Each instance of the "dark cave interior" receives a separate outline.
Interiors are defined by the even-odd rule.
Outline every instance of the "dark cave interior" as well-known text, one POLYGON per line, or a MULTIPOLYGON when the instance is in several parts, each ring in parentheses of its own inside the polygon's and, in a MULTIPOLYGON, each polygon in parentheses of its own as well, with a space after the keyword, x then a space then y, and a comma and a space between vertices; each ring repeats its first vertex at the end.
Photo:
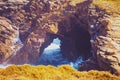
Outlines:
POLYGON ((81 56, 84 60, 88 59, 91 55, 92 57, 91 50, 91 42, 90 41, 91 37, 88 31, 82 28, 75 28, 65 34, 65 36, 62 40, 61 38, 61 50, 62 52, 61 53, 70 60, 74 60, 79 57, 81 56))

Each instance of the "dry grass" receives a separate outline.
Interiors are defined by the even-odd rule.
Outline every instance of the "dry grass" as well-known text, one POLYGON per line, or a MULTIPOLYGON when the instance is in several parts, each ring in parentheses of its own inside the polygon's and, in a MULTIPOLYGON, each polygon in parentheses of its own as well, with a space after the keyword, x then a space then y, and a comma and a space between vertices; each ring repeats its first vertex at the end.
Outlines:
POLYGON ((79 3, 86 1, 87 0, 70 0, 70 5, 75 6, 79 3))
POLYGON ((107 13, 112 14, 116 13, 120 13, 120 0, 93 0, 93 4, 97 5, 98 7, 104 10, 106 10, 107 13))
POLYGON ((1 69, 0 72, 0 80, 120 80, 120 78, 112 75, 110 73, 106 72, 93 71, 85 72, 81 72, 77 71, 71 67, 67 65, 59 66, 58 68, 51 66, 33 66, 27 65, 19 66, 13 65, 11 66, 10 66, 5 69, 1 69))
MULTIPOLYGON (((93 0, 93 3, 92 4, 97 6, 101 9, 106 11, 108 14, 112 14, 113 15, 117 13, 118 14, 119 13, 120 15, 120 0, 93 0)), ((87 0, 70 0, 70 5, 75 6, 77 6, 75 5, 85 1, 87 0)))

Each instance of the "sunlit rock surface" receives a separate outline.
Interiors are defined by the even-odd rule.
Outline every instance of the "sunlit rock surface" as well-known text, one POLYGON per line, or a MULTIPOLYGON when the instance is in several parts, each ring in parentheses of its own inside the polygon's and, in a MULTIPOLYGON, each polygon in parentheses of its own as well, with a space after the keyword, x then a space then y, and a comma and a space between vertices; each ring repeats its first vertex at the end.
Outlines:
MULTIPOLYGON (((90 9, 92 9, 90 13, 92 15, 90 16, 95 16, 90 18, 93 19, 95 19, 96 16, 96 21, 93 25, 93 27, 90 31, 90 32, 92 35, 91 43, 92 43, 93 58, 91 58, 82 64, 80 64, 80 68, 78 69, 83 70, 90 70, 90 68, 93 69, 103 70, 110 71, 112 73, 117 74, 115 75, 120 75, 120 32, 119 34, 120 30, 120 26, 119 21, 120 23, 120 17, 118 8, 120 7, 119 5, 117 6, 118 2, 119 4, 120 2, 119 0, 114 1, 110 0, 112 1, 100 0, 103 1, 99 3, 97 0, 95 0, 92 2, 96 5, 98 5, 99 6, 95 8, 97 9, 93 8, 90 9), (110 10, 108 6, 111 6, 112 10, 110 10), (107 2, 107 6, 106 4, 107 2), (100 12, 101 10, 101 14, 100 12)), ((93 7, 92 5, 91 7, 93 7)))
POLYGON ((11 55, 15 55, 14 54, 21 46, 22 45, 18 43, 19 36, 19 32, 17 27, 14 25, 13 24, 11 21, 3 17, 0 17, 0 63, 2 63, 11 57, 13 56, 11 55))

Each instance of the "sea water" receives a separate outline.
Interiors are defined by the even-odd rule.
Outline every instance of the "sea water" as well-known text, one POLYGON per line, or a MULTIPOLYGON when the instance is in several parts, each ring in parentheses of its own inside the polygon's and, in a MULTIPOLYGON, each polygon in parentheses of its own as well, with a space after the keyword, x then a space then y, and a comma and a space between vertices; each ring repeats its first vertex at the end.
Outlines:
POLYGON ((39 64, 48 65, 59 66, 65 64, 69 65, 75 68, 76 69, 78 69, 78 64, 84 61, 82 59, 80 56, 77 60, 76 58, 76 61, 72 62, 62 56, 60 49, 60 41, 57 37, 56 39, 54 39, 52 43, 46 48, 44 50, 38 61, 39 64))

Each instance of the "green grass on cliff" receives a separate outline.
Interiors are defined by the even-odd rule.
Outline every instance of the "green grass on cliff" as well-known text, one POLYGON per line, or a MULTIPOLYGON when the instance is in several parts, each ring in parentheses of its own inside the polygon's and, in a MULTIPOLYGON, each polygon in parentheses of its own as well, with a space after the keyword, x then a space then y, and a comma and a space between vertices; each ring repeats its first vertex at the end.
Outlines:
POLYGON ((67 65, 61 66, 58 67, 58 68, 51 66, 32 66, 28 65, 18 66, 13 65, 11 66, 10 66, 5 69, 0 69, 0 80, 120 80, 120 78, 112 75, 110 73, 101 71, 102 72, 97 71, 81 72, 77 71, 71 67, 67 65))

